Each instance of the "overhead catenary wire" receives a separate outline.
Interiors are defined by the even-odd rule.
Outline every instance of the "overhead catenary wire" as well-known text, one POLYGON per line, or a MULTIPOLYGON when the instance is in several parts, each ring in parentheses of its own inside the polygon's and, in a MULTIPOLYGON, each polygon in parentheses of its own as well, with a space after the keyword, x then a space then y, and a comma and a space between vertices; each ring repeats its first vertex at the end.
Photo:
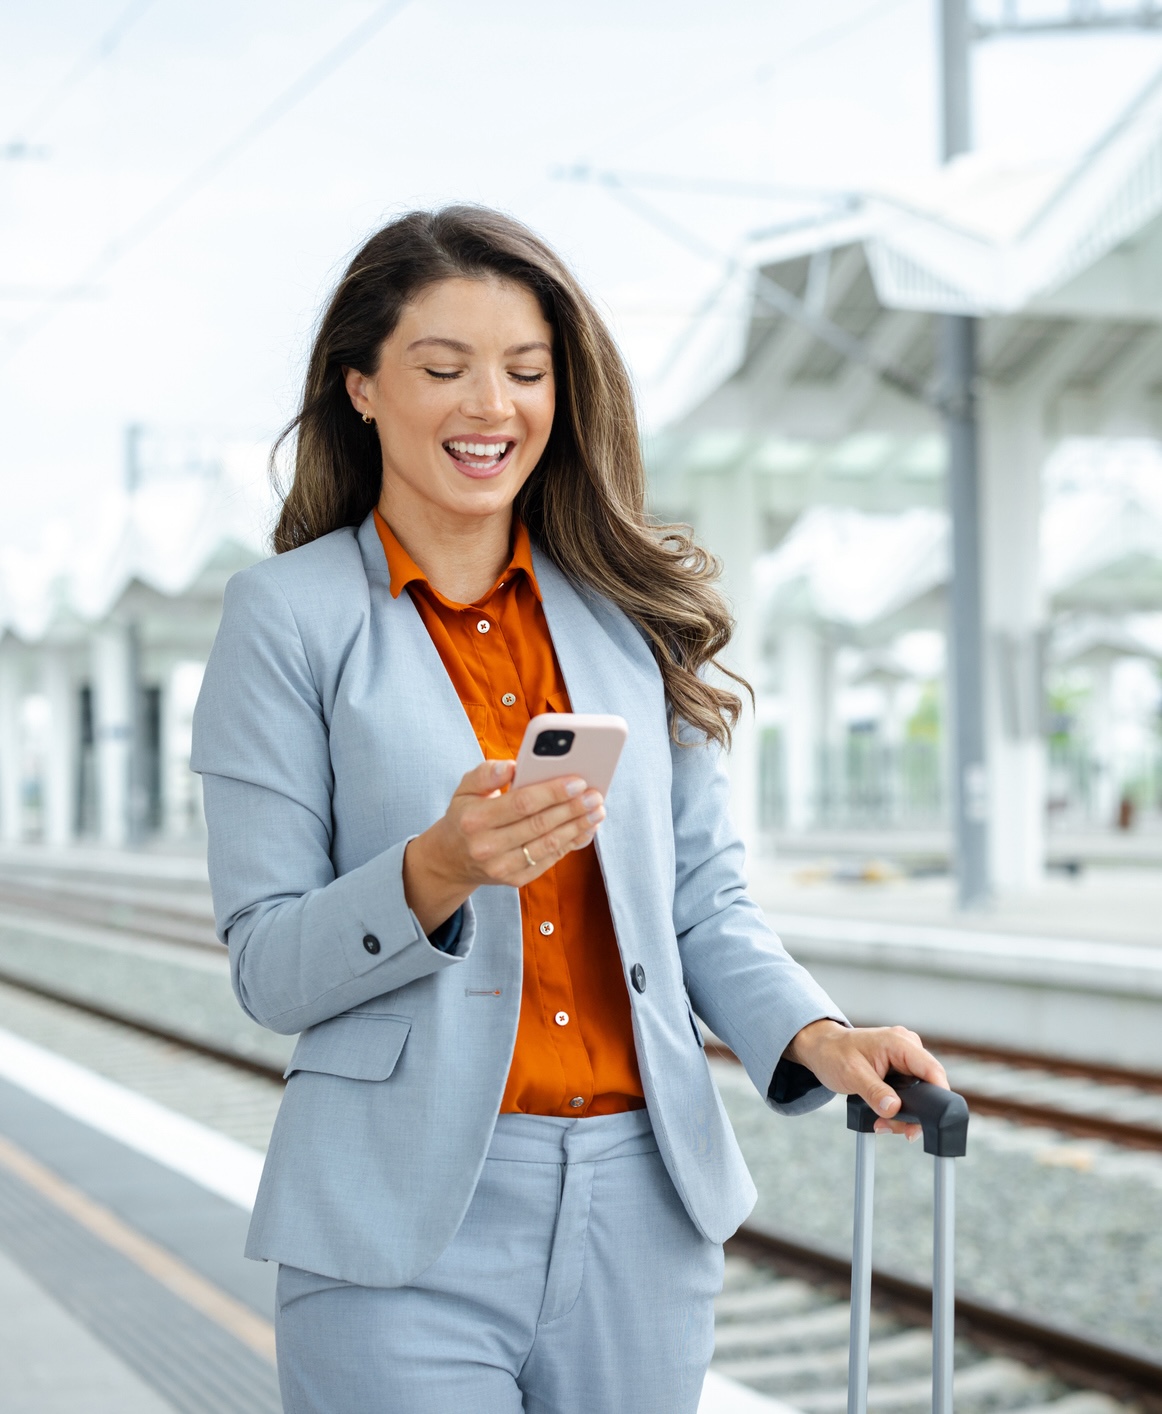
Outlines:
POLYGON ((157 0, 131 0, 131 2, 71 68, 60 83, 46 95, 24 123, 18 127, 12 139, 0 149, 0 154, 11 160, 40 154, 33 145, 33 140, 78 87, 103 63, 112 55, 130 30, 154 4, 157 0))
POLYGON ((5 361, 55 317, 60 303, 88 289, 212 181, 234 159, 285 116, 358 51, 413 0, 386 0, 275 98, 256 117, 183 178, 116 237, 112 239, 82 272, 53 296, 53 302, 16 330, 4 355, 5 361))
POLYGON ((585 163, 557 168, 553 175, 561 179, 600 182, 611 176, 620 185, 663 191, 729 198, 747 198, 793 202, 823 202, 836 206, 859 206, 864 200, 864 192, 840 188, 834 189, 797 184, 711 177, 701 177, 644 171, 628 170, 599 171, 585 163))
POLYGON ((876 0, 858 14, 809 35, 788 49, 757 66, 738 71, 656 114, 654 118, 641 120, 637 125, 620 124, 597 137, 592 149, 599 152, 614 142, 624 151, 627 138, 636 143, 670 129, 677 124, 738 95, 743 86, 763 86, 794 62, 825 49, 908 2, 908 0, 876 0))

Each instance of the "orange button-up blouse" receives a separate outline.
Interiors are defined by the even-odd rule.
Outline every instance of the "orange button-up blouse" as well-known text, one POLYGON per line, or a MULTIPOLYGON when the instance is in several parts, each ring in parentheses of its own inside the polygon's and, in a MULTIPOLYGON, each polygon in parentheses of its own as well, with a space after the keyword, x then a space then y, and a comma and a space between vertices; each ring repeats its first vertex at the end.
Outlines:
MULTIPOLYGON (((523 983, 517 1037, 500 1111, 575 1117, 614 1113, 645 1106, 633 1037, 629 1000, 604 884, 594 847, 571 853, 520 891, 523 944, 523 983)), ((486 759, 515 759, 529 719, 542 712, 571 710, 537 587, 527 529, 517 522, 511 559, 493 587, 472 605, 456 604, 435 591, 376 510, 375 523, 386 554, 393 598, 407 588, 458 693, 486 759)))

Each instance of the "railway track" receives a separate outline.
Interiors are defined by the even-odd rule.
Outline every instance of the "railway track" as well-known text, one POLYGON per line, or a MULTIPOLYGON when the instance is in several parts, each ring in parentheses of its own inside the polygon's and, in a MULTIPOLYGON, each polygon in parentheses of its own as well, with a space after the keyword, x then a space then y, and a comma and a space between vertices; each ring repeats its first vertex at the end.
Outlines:
MULTIPOLYGON (((972 1111, 1021 1124, 1049 1128, 1072 1137, 1101 1140, 1131 1148, 1162 1152, 1162 1076, 1076 1062, 1010 1050, 925 1038, 927 1045, 945 1065, 954 1088, 965 1097, 972 1111)), ((728 1048, 711 1038, 706 1049, 715 1058, 738 1063, 728 1048)))
MULTIPOLYGON (((714 1369, 805 1414, 828 1414, 845 1409, 849 1264, 831 1254, 744 1227, 728 1245, 726 1283, 717 1304, 714 1369)), ((961 1298, 958 1303, 956 1408, 959 1414, 988 1414, 1004 1410, 1041 1414, 1162 1414, 1162 1364, 961 1298)), ((179 1084, 218 1089, 218 1103, 230 1107, 234 1090, 272 1118, 283 1083, 276 1068, 203 1047, 98 1012, 101 1020, 71 1002, 45 999, 38 1004, 62 1019, 90 1016, 95 1038, 84 1043, 92 1065, 102 1068, 93 1046, 119 1047, 117 1063, 157 1085, 165 1066, 195 1065, 179 1084)), ((870 1408, 885 1414, 921 1414, 930 1407, 930 1290, 879 1271, 873 1281, 870 1408)), ((39 1033, 40 1044, 51 1044, 51 1016, 39 1033)))
MULTIPOLYGON (((810 1414, 838 1414, 846 1408, 849 1262, 745 1226, 727 1245, 729 1277, 717 1304, 715 1369, 810 1414)), ((1155 1414, 1162 1409, 1162 1364, 958 1296, 955 1395, 957 1414, 1007 1409, 1062 1414, 1091 1414, 1133 1408, 1155 1414)), ((931 1289, 878 1270, 873 1275, 869 1408, 899 1414, 925 1414, 931 1403, 931 1289)))
POLYGON ((213 910, 207 885, 184 881, 139 880, 90 872, 66 873, 62 871, 29 869, 18 873, 9 866, 0 868, 0 907, 90 924, 158 942, 221 948, 215 933, 213 910))
MULTIPOLYGON (((975 1113, 1053 1129, 1077 1138, 1097 1139, 1136 1149, 1162 1151, 1162 1072, 1152 1074, 997 1047, 967 1044, 952 1038, 925 1037, 928 1045, 939 1055, 975 1113)), ((203 946, 219 952, 208 883, 189 860, 162 861, 159 874, 136 873, 125 869, 37 861, 0 855, 0 908, 86 923, 153 942, 203 946)), ((710 1037, 710 1052, 733 1058, 710 1037)))

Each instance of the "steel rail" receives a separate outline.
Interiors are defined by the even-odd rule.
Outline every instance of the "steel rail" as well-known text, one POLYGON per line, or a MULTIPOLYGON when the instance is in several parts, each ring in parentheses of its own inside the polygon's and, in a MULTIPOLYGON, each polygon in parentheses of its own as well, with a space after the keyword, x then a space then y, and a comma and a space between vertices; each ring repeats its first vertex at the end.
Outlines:
MULTIPOLYGON (((161 909, 151 904, 133 905, 118 901, 78 896, 52 898, 49 909, 20 890, 12 890, 0 879, 0 904, 93 924, 118 932, 147 937, 162 944, 212 948, 220 947, 207 922, 203 936, 194 915, 161 909), (128 916, 117 916, 121 908, 129 909, 128 916)), ((959 1087, 975 1113, 1054 1130, 1078 1138, 1099 1140, 1141 1150, 1162 1152, 1162 1128, 984 1092, 959 1087)), ((929 1038, 927 1043, 932 1051, 955 1054, 1109 1084, 1125 1085, 1162 1094, 1162 1076, 1000 1048, 929 1038)), ((59 999, 88 1010, 147 1029, 138 1022, 59 993, 59 999)), ((708 1055, 735 1061, 733 1053, 720 1043, 707 1042, 708 1055)), ((5 976, 7 980, 50 996, 58 996, 48 988, 5 976)), ((219 1053, 245 1064, 244 1059, 225 1051, 219 1053)))
MULTIPOLYGON (((1162 1152, 1162 1127, 1117 1120, 1045 1104, 1040 1104, 975 1090, 958 1083, 956 1087, 974 1112, 1031 1126, 1048 1128, 1080 1138, 1097 1139, 1131 1148, 1162 1152)), ((710 1057, 738 1064, 737 1057, 722 1043, 707 1041, 706 1050, 710 1057)), ((1055 1070, 1053 1062, 1045 1061, 1038 1067, 1056 1073, 1082 1074, 1093 1079, 1091 1072, 1072 1068, 1066 1072, 1055 1070)), ((974 1047, 970 1053, 981 1058, 999 1059, 1001 1054, 974 1047)), ((1121 1084, 1135 1084, 1131 1072, 1119 1072, 1121 1084)), ((950 1053, 951 1049, 933 1041, 928 1043, 930 1049, 938 1055, 942 1049, 950 1053)), ((1154 1088, 1154 1084, 1140 1088, 1154 1088)))
POLYGON ((94 924, 120 933, 128 933, 167 945, 176 944, 214 949, 222 947, 215 935, 212 920, 180 907, 167 908, 163 905, 147 901, 136 903, 127 899, 77 892, 51 894, 37 887, 13 885, 12 880, 0 877, 0 906, 70 922, 94 924))
POLYGON ((1020 1049, 928 1035, 924 1038, 927 1047, 933 1051, 985 1060, 1015 1067, 1039 1070, 1061 1077, 1086 1079, 1105 1084, 1130 1086, 1141 1090, 1162 1093, 1162 1073, 1142 1071, 1119 1066, 1065 1057, 1051 1056, 1020 1049))
POLYGON ((1162 1128, 1126 1121, 1115 1120, 1049 1105, 1042 1105, 973 1090, 958 1083, 957 1088, 975 1113, 1009 1120, 1033 1127, 1050 1128, 1077 1138, 1101 1140, 1125 1147, 1162 1152, 1162 1128))
MULTIPOLYGON (((1066 1382, 1098 1390, 1124 1401, 1135 1401, 1150 1414, 1162 1414, 1162 1364, 1132 1351, 1091 1341, 1086 1335, 1035 1321, 959 1295, 956 1299, 957 1333, 991 1353, 1007 1355, 1025 1364, 1047 1368, 1066 1382)), ((727 1251, 768 1263, 785 1275, 797 1277, 845 1297, 850 1290, 851 1262, 847 1258, 745 1225, 726 1244, 727 1251)), ((872 1268, 872 1302, 919 1326, 931 1324, 932 1288, 883 1270, 872 1268)))

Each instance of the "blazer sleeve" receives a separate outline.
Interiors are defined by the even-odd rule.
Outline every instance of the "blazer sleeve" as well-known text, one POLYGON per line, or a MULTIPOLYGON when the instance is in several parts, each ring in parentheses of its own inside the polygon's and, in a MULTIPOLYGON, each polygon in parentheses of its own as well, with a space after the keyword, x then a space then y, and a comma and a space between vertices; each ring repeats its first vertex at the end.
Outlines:
POLYGON ((720 749, 683 727, 687 744, 673 744, 672 808, 676 854, 674 918, 684 975, 694 1010, 736 1054, 770 1107, 781 1113, 795 1114, 815 1109, 833 1097, 807 1069, 782 1059, 784 1050, 800 1029, 817 1019, 831 1018, 848 1025, 841 1011, 805 969, 791 958, 746 890, 744 848, 729 814, 729 784, 720 749))
POLYGON ((279 1032, 294 1033, 462 960, 473 946, 476 920, 470 902, 463 906, 457 928, 430 942, 403 897, 402 864, 407 840, 399 841, 361 866, 337 877, 331 858, 333 776, 323 703, 287 596, 267 566, 259 565, 232 578, 227 587, 221 623, 209 659, 194 716, 191 767, 202 776, 208 835, 208 859, 218 935, 229 947, 233 987, 243 1009, 259 1023, 279 1032))

